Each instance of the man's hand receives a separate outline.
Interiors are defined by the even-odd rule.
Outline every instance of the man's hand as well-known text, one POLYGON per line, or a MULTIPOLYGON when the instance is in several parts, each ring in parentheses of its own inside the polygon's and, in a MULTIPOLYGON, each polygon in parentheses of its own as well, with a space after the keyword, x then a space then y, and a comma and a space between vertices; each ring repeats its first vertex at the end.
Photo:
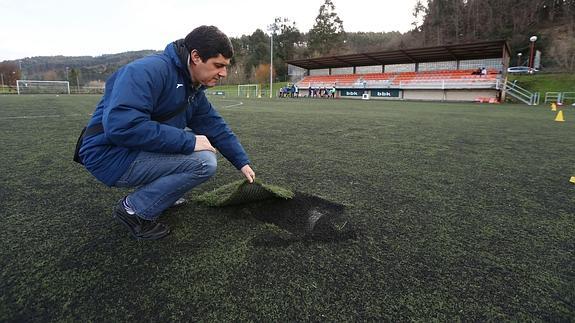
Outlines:
POLYGON ((216 150, 211 144, 207 137, 202 135, 196 135, 196 142, 195 146, 194 151, 211 151, 216 154, 216 150))
POLYGON ((240 170, 247 179, 249 183, 253 183, 255 179, 255 173, 249 165, 245 165, 240 170))

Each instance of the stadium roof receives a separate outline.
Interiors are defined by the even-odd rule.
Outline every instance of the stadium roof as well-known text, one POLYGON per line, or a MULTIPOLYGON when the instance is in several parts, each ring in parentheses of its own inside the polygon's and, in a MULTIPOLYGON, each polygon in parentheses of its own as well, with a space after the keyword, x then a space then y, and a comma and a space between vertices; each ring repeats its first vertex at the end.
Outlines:
POLYGON ((422 48, 404 49, 335 56, 330 56, 306 59, 293 60, 287 61, 288 64, 310 70, 311 69, 334 68, 342 67, 363 66, 414 63, 477 59, 500 58, 510 55, 509 44, 504 40, 498 40, 496 41, 490 41, 462 44, 456 44, 422 48))

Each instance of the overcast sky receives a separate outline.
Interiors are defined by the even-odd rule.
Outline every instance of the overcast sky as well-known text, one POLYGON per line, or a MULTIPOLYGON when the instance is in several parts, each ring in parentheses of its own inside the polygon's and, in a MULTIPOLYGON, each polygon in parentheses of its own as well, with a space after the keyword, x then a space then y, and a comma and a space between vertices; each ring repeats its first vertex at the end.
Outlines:
MULTIPOLYGON (((207 24, 217 26, 230 37, 249 35, 258 28, 267 32, 267 26, 274 22, 274 17, 285 17, 296 23, 296 27, 302 32, 307 32, 313 25, 323 0, 295 0, 273 1, 231 0, 102 0, 91 1, 74 0, 0 0, 0 61, 36 56, 50 56, 54 55, 77 56, 87 55, 92 56, 147 49, 162 50, 167 43, 183 37, 196 26, 207 24)), ((333 0, 337 13, 342 20, 346 31, 407 32, 413 19, 412 12, 416 0, 333 0)))

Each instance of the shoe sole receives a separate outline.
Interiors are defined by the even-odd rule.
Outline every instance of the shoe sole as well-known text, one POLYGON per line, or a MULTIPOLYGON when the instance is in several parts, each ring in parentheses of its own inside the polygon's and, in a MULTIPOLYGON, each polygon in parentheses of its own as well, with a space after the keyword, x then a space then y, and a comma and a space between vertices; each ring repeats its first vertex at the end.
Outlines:
POLYGON ((170 233, 170 229, 166 226, 166 230, 165 231, 161 231, 155 234, 149 235, 150 234, 143 235, 139 235, 135 232, 130 224, 125 220, 121 217, 118 216, 114 214, 114 218, 120 221, 120 223, 126 227, 134 239, 139 240, 157 240, 162 238, 166 236, 170 233))

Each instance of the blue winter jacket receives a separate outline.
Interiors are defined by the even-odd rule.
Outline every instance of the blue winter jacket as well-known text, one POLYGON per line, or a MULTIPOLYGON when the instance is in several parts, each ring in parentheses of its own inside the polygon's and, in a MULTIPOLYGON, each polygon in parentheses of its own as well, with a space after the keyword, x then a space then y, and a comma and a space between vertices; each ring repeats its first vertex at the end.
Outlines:
POLYGON ((106 81, 105 93, 97 106, 88 126, 102 124, 104 132, 85 137, 79 153, 87 170, 108 186, 113 186, 127 170, 140 151, 179 154, 191 154, 194 150, 196 141, 195 135, 205 135, 216 149, 238 169, 250 163, 246 153, 236 137, 219 114, 207 99, 202 88, 196 89, 190 86, 191 82, 187 67, 178 56, 175 43, 170 43, 162 54, 145 57, 135 61, 121 68, 106 81), (151 119, 160 116, 165 116, 182 106, 183 102, 189 102, 185 111, 161 123, 151 119), (193 131, 183 130, 187 127, 193 131))

